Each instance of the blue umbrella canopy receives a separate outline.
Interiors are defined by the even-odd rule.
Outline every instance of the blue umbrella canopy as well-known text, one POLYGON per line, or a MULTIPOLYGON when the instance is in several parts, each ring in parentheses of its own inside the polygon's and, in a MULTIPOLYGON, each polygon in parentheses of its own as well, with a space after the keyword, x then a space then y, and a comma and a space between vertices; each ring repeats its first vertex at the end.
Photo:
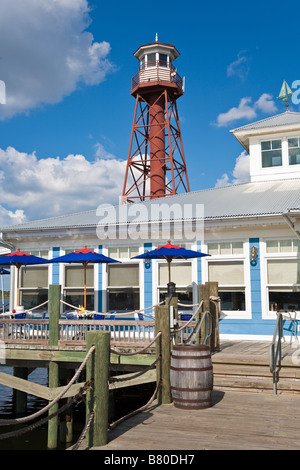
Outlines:
POLYGON ((87 249, 85 245, 84 248, 80 250, 61 256, 49 260, 50 263, 57 263, 55 262, 64 263, 79 263, 83 265, 84 269, 84 308, 86 308, 86 268, 88 264, 93 263, 119 263, 120 261, 114 259, 87 249))
POLYGON ((10 274, 10 271, 6 270, 2 268, 0 268, 0 275, 6 275, 10 274))
POLYGON ((153 250, 140 255, 136 256, 132 258, 143 259, 164 259, 168 262, 169 278, 169 282, 171 282, 171 263, 173 259, 188 259, 206 256, 210 256, 211 255, 200 252, 192 250, 185 249, 185 248, 173 245, 169 242, 165 245, 161 246, 153 250))
POLYGON ((20 270, 21 266, 26 265, 31 265, 44 264, 48 263, 49 260, 26 253, 20 251, 18 248, 17 251, 0 257, 0 266, 5 266, 9 265, 12 266, 16 266, 18 271, 17 280, 17 306, 19 302, 19 284, 20 270))

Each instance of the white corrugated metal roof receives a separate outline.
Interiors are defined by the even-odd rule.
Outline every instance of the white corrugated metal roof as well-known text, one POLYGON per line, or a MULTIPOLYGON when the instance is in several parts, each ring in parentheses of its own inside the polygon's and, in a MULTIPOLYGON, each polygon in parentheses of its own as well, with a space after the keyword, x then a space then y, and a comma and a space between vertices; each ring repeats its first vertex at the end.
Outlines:
POLYGON ((264 119, 253 123, 248 124, 239 128, 237 128, 231 131, 232 132, 242 131, 256 129, 260 129, 268 127, 275 127, 294 124, 300 124, 300 113, 294 112, 288 110, 283 113, 273 116, 264 119))
POLYGON ((285 126, 290 126, 290 130, 294 130, 300 128, 300 113, 294 112, 287 110, 286 112, 273 116, 264 119, 253 123, 248 124, 239 128, 234 129, 230 131, 242 145, 249 154, 249 137, 258 134, 267 133, 272 131, 272 129, 281 127, 286 130, 285 126))
MULTIPOLYGON (((203 204, 205 220, 229 218, 245 218, 263 215, 274 215, 281 214, 291 209, 300 210, 300 179, 261 182, 253 182, 197 191, 149 201, 143 204, 144 210, 140 215, 136 214, 134 218, 135 222, 144 222, 170 219, 168 211, 166 216, 155 216, 154 206, 165 204, 169 206, 178 204, 181 209, 175 215, 171 214, 171 220, 182 220, 181 214, 186 214, 184 208, 189 206, 195 208, 197 204, 203 204)), ((39 230, 84 227, 95 227, 99 225, 114 224, 119 222, 121 212, 125 206, 108 206, 107 212, 104 219, 94 210, 41 220, 0 228, 1 232, 39 230)))

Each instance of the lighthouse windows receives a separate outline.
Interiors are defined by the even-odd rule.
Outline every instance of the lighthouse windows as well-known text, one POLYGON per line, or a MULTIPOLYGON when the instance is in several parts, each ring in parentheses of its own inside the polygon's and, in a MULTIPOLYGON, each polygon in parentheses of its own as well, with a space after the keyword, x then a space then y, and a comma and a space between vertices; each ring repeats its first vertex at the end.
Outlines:
POLYGON ((156 65, 156 54, 154 53, 152 53, 147 55, 147 67, 152 67, 156 65))
POLYGON ((163 54, 159 53, 159 66, 163 67, 167 67, 168 65, 168 56, 165 54, 163 54))

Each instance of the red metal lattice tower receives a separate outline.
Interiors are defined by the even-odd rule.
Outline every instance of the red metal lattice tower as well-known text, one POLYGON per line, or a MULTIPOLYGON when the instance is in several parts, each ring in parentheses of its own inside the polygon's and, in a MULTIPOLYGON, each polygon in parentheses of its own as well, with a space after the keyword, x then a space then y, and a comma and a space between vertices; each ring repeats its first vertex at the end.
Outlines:
POLYGON ((140 46, 134 54, 140 62, 138 73, 132 78, 131 94, 135 99, 135 109, 122 196, 122 202, 133 202, 137 200, 144 201, 148 198, 153 199, 176 194, 181 190, 190 192, 177 107, 177 99, 184 94, 184 84, 172 62, 180 55, 174 45, 159 43, 156 39, 155 43, 140 46))

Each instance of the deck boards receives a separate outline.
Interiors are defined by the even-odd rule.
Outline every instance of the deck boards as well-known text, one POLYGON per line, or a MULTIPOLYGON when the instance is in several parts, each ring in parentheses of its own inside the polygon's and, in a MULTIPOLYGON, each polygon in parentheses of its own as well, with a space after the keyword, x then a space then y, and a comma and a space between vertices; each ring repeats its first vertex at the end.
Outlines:
MULTIPOLYGON (((227 390, 215 386, 213 393, 213 407, 202 410, 186 411, 175 408, 173 404, 153 407, 142 413, 125 421, 114 430, 109 431, 109 443, 105 446, 93 450, 115 451, 120 450, 240 450, 300 450, 299 436, 300 420, 300 394, 290 393, 279 394, 275 397, 271 391, 263 392, 257 388, 251 391, 227 390)), ((221 341, 221 351, 212 357, 214 363, 251 364, 265 367, 269 365, 269 350, 270 342, 256 341, 221 341)), ((292 366, 292 355, 295 350, 295 346, 287 341, 282 343, 283 363, 292 366)))
POLYGON ((185 411, 175 408, 173 404, 154 407, 122 423, 114 430, 109 432, 109 442, 106 446, 91 449, 108 451, 121 450, 253 450, 289 450, 299 450, 300 400, 300 395, 276 395, 262 393, 214 390, 212 407, 204 410, 185 411))

